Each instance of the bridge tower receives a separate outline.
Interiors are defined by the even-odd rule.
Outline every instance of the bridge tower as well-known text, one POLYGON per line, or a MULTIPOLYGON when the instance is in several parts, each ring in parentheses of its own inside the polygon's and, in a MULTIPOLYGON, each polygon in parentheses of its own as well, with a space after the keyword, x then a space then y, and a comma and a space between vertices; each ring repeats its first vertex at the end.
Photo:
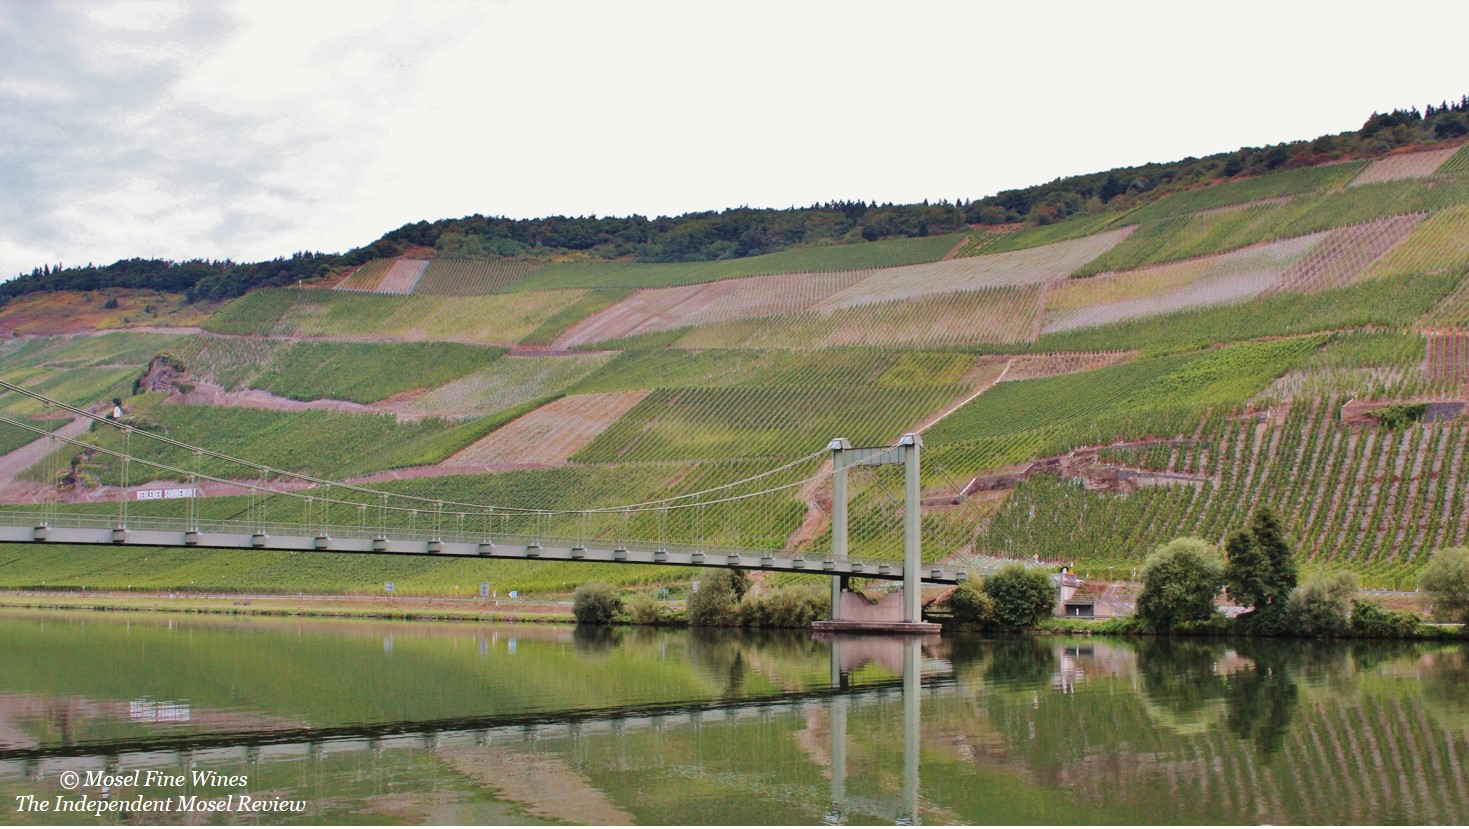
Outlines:
POLYGON ((833 439, 828 445, 833 462, 832 558, 841 561, 849 554, 848 523, 848 470, 860 466, 902 465, 904 469, 904 574, 901 603, 891 602, 892 596, 871 609, 847 600, 850 575, 832 576, 832 616, 830 620, 816 622, 813 626, 819 630, 873 630, 895 632, 932 633, 940 629, 939 625, 921 621, 921 587, 922 551, 920 483, 920 455, 923 438, 914 432, 902 436, 897 445, 886 447, 852 447, 846 438, 833 439))

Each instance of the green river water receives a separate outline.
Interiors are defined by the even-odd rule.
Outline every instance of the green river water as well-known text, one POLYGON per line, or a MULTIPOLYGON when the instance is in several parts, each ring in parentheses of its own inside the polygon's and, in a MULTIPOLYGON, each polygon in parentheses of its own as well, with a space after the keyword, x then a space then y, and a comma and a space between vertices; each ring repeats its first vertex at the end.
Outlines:
POLYGON ((561 823, 632 824, 1009 823, 1469 823, 1469 652, 1457 645, 1054 638, 815 638, 810 634, 343 622, 133 614, 11 613, 0 617, 0 822, 12 824, 141 823, 561 823))

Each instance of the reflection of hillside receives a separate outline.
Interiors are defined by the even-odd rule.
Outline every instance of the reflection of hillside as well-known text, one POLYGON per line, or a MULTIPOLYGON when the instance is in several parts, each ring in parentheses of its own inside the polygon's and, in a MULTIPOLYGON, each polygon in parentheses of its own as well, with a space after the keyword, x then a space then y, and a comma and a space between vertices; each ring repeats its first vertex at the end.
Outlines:
POLYGON ((203 708, 183 703, 139 699, 129 700, 98 700, 81 697, 51 697, 28 694, 0 694, 0 750, 35 748, 44 745, 62 745, 172 733, 239 732, 255 731, 266 732, 305 726, 299 721, 261 715, 251 711, 203 708))
POLYGON ((591 786, 584 777, 570 770, 562 758, 553 754, 498 746, 439 750, 438 756, 457 771, 469 776, 508 799, 524 805, 529 813, 539 818, 580 825, 628 825, 636 822, 633 816, 611 804, 604 793, 591 786))

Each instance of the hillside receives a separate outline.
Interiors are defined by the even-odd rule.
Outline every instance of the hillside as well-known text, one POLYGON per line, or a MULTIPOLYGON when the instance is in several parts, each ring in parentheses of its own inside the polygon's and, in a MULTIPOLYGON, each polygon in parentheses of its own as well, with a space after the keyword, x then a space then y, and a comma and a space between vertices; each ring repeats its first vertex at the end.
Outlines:
MULTIPOLYGON (((840 245, 809 245, 719 261, 505 261, 417 247, 360 262, 302 287, 262 287, 221 305, 188 304, 182 294, 128 292, 106 313, 96 291, 16 300, 0 311, 0 378, 84 407, 120 399, 140 433, 162 434, 261 464, 435 500, 566 509, 650 500, 717 485, 817 453, 834 436, 874 445, 923 428, 926 550, 933 559, 989 554, 1075 563, 1082 572, 1126 576, 1157 543, 1188 533, 1217 541, 1262 503, 1278 509, 1306 569, 1351 567, 1375 586, 1405 585, 1431 551, 1469 538, 1469 416, 1469 145, 1416 141, 1459 109, 1400 125, 1400 148, 1368 159, 1333 158, 1321 145, 1213 184, 1189 184, 1047 223, 958 224, 955 232, 840 245)), ((13 549, 0 550, 0 586, 372 591, 393 580, 401 592, 452 593, 489 580, 497 589, 558 591, 583 580, 652 583, 685 574, 642 568, 173 551, 13 549)), ((150 474, 40 441, 0 424, 0 497, 17 506, 62 500, 57 509, 117 510, 115 485, 137 486, 150 474)), ((830 492, 789 489, 662 533, 748 546, 824 545, 830 492)), ((854 553, 890 555, 900 520, 884 470, 854 476, 854 553)), ((257 480, 260 470, 187 455, 134 437, 129 452, 228 479, 257 480)), ((226 515, 303 508, 209 487, 200 509, 226 515)), ((7 394, 0 415, 53 428, 67 418, 7 394)), ((823 461, 812 456, 775 483, 811 476, 823 461)), ((121 451, 124 437, 106 429, 86 438, 121 451)), ((608 521, 606 537, 638 530, 608 521)))

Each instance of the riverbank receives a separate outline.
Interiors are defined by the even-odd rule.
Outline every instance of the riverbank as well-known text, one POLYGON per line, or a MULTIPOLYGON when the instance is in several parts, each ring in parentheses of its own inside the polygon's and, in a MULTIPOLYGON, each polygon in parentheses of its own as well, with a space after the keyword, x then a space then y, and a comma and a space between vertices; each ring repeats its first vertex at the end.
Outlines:
POLYGON ((125 592, 68 592, 0 591, 0 608, 178 613, 426 621, 506 622, 568 624, 573 622, 570 602, 536 600, 423 597, 239 594, 146 593, 125 592))

